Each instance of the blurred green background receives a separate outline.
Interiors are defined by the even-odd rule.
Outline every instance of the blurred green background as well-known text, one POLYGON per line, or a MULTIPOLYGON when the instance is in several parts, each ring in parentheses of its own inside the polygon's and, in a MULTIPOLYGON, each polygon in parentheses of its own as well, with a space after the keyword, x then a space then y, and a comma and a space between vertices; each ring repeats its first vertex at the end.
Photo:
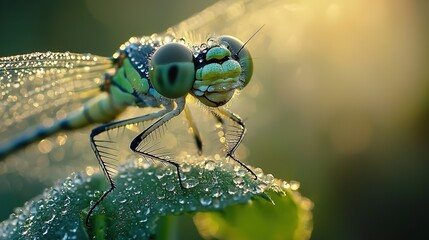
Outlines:
MULTIPOLYGON (((327 1, 304 1, 284 1, 289 7, 272 9, 273 13, 251 19, 266 27, 248 45, 255 59, 255 79, 231 107, 247 121, 248 131, 241 154, 249 164, 259 167, 279 178, 301 181, 301 193, 315 202, 313 239, 420 239, 426 236, 428 209, 427 205, 429 176, 429 27, 428 2, 416 0, 380 1, 327 1)), ((217 1, 140 1, 136 0, 118 1, 87 0, 65 1, 18 1, 1 1, 0 10, 1 31, 0 44, 0 57, 39 51, 56 51, 87 52, 108 57, 131 36, 141 36, 163 31, 217 1)), ((12 182, 1 176, 1 194, 0 219, 6 219, 13 209, 41 191, 46 185, 35 182, 12 182), (19 189, 14 184, 27 186, 21 191, 12 195, 13 189, 19 189)), ((231 23, 225 27, 229 32, 238 31, 243 40, 258 28, 231 23)), ((219 25, 226 24, 220 20, 219 25)), ((248 13, 244 13, 242 21, 248 13)))

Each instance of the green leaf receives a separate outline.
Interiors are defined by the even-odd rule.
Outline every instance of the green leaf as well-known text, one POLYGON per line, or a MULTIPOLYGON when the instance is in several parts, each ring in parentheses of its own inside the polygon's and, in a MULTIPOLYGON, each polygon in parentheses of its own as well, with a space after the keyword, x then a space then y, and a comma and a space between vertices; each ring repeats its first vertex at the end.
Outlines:
MULTIPOLYGON (((103 200, 91 216, 91 228, 85 226, 85 217, 90 206, 108 187, 103 175, 98 174, 91 176, 76 174, 60 182, 14 212, 9 218, 0 224, 0 239, 31 239, 35 238, 52 239, 84 239, 151 238, 156 234, 165 239, 172 235, 168 218, 186 213, 214 212, 218 214, 220 219, 225 221, 225 231, 231 232, 230 228, 236 228, 237 232, 252 232, 251 226, 267 214, 281 211, 286 213, 286 218, 275 218, 283 222, 283 229, 292 229, 288 233, 298 229, 302 226, 302 207, 295 192, 283 189, 271 175, 263 175, 261 169, 255 169, 260 179, 256 181, 243 169, 232 162, 222 159, 218 161, 208 160, 204 161, 188 160, 181 165, 182 180, 186 189, 180 189, 175 168, 169 165, 156 164, 140 159, 120 167, 115 180, 117 188, 103 200), (241 209, 246 206, 248 213, 239 221, 241 209), (270 201, 270 198, 276 203, 275 207, 270 201), (268 191, 269 196, 262 191, 268 191), (234 217, 238 221, 231 221, 234 217), (244 223, 237 226, 237 222, 244 223), (156 228, 161 221, 161 226, 156 228)), ((224 234, 225 239, 236 235, 224 234)), ((308 216, 307 225, 312 221, 308 216)), ((277 225, 272 231, 278 232, 277 225)), ((204 215, 196 215, 197 219, 204 215)))
POLYGON ((312 216, 310 211, 312 207, 312 201, 300 196, 297 192, 285 189, 281 191, 271 188, 265 192, 271 197, 272 203, 259 196, 248 204, 239 204, 227 207, 221 211, 202 213, 197 213, 194 218, 196 225, 203 236, 208 239, 234 239, 238 240, 243 239, 249 240, 270 239, 276 240, 297 239, 309 239, 311 234, 312 226, 311 220, 312 216))

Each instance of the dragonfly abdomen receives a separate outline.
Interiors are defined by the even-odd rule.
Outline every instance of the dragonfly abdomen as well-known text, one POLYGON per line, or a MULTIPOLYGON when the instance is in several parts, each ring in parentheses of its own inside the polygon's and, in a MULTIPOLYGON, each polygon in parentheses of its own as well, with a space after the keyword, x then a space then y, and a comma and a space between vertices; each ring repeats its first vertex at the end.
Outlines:
POLYGON ((22 148, 38 140, 40 140, 57 132, 60 130, 60 125, 56 124, 48 127, 46 126, 40 126, 29 130, 25 132, 19 136, 14 138, 7 141, 2 142, 0 146, 0 161, 5 159, 4 158, 8 155, 13 152, 22 148))
POLYGON ((93 123, 105 123, 111 121, 128 106, 124 103, 114 101, 111 94, 106 92, 104 92, 85 103, 81 108, 69 114, 63 119, 59 120, 48 126, 41 125, 31 129, 18 136, 0 144, 0 161, 13 152, 41 139, 48 137, 62 130, 71 130, 85 127, 93 123))
POLYGON ((101 94, 85 103, 82 108, 74 112, 69 115, 64 119, 59 122, 60 126, 59 125, 60 129, 74 129, 81 128, 93 123, 105 123, 111 121, 129 105, 125 104, 119 104, 113 100, 111 95, 108 93, 101 93, 101 94))

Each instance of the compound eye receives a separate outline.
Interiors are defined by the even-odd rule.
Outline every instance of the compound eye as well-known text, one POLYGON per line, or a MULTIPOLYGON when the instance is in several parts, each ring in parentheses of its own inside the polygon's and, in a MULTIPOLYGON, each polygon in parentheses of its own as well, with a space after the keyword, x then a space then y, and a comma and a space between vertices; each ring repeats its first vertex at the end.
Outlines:
POLYGON ((242 88, 243 87, 244 87, 249 83, 253 73, 253 61, 251 56, 250 53, 246 47, 242 48, 244 44, 238 39, 232 36, 226 35, 219 37, 219 43, 223 45, 225 45, 230 49, 232 56, 234 56, 238 57, 238 60, 242 68, 242 75, 244 76, 243 80, 244 80, 242 88))
POLYGON ((151 68, 149 72, 150 81, 157 92, 166 97, 172 99, 185 96, 191 90, 195 77, 195 69, 192 52, 184 45, 179 43, 167 43, 156 50, 150 61, 151 68))

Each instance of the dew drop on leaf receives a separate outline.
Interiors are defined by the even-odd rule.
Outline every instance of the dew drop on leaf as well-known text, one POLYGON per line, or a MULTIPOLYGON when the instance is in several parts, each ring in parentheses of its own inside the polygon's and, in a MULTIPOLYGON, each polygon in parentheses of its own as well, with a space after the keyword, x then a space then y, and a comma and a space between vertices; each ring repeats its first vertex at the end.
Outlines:
POLYGON ((293 190, 298 190, 300 186, 300 183, 296 181, 292 181, 294 180, 290 181, 290 189, 293 190))
POLYGON ((188 188, 192 188, 198 185, 199 181, 198 183, 198 180, 192 177, 191 177, 188 179, 183 183, 185 188, 190 189, 188 188))
POLYGON ((183 172, 189 172, 191 169, 191 165, 187 163, 183 163, 185 164, 182 164, 181 169, 183 172))
POLYGON ((236 173, 237 176, 240 177, 244 177, 246 173, 247 172, 243 169, 239 169, 236 173))
POLYGON ((216 163, 212 160, 207 160, 205 163, 204 167, 206 170, 213 171, 215 169, 216 165, 216 163))
POLYGON ((218 187, 214 187, 216 188, 213 188, 212 192, 212 196, 216 198, 221 196, 223 194, 222 190, 218 187))
POLYGON ((171 182, 170 182, 168 183, 167 183, 165 187, 167 191, 171 191, 170 192, 175 190, 175 184, 171 182))
POLYGON ((233 178, 233 182, 239 187, 244 183, 244 179, 241 177, 237 176, 233 178))
POLYGON ((212 198, 208 196, 204 196, 200 198, 200 202, 203 206, 207 206, 211 204, 212 202, 212 198))

